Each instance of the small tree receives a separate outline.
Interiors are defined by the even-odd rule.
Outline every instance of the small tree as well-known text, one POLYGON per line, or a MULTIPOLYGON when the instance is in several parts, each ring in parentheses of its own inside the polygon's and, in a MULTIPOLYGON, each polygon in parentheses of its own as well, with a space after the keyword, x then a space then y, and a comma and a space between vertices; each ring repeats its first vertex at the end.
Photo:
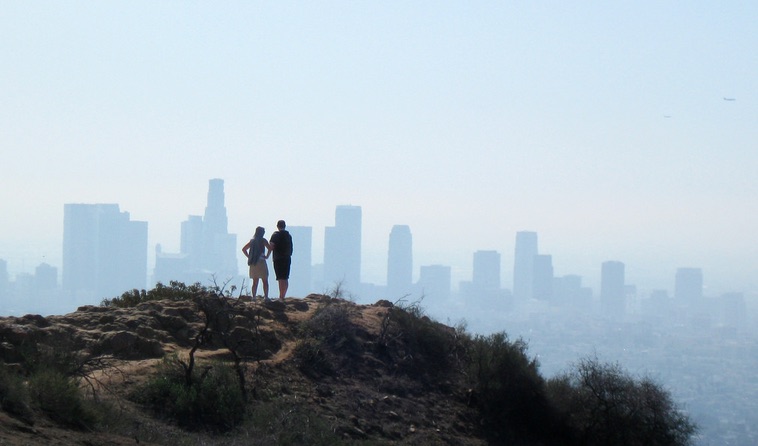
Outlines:
POLYGON ((555 406, 564 414, 583 445, 656 446, 683 446, 692 444, 692 438, 697 430, 696 426, 673 402, 668 392, 649 378, 636 379, 624 372, 618 364, 602 364, 595 358, 581 360, 573 371, 553 379, 548 382, 548 393, 555 406))
POLYGON ((547 398, 544 379, 539 375, 537 360, 527 356, 527 343, 522 340, 510 341, 505 333, 501 332, 486 336, 477 336, 473 338, 468 349, 469 363, 469 372, 475 393, 472 401, 478 408, 482 416, 484 425, 495 437, 493 441, 506 444, 523 442, 557 444, 558 439, 563 440, 564 433, 560 431, 560 424, 547 398))

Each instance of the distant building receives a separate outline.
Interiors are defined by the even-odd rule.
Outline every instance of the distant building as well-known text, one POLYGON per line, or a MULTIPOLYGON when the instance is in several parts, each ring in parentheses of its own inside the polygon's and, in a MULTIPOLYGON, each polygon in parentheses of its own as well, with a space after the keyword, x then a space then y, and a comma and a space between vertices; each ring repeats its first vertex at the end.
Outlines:
POLYGON ((433 303, 445 303, 450 300, 451 292, 452 279, 450 266, 436 265, 420 266, 419 279, 417 283, 418 294, 423 297, 426 304, 433 303))
POLYGON ((582 285, 582 277, 577 275, 565 275, 567 276, 558 277, 553 280, 552 303, 562 306, 577 310, 590 310, 592 303, 592 292, 591 288, 582 285))
POLYGON ((472 281, 460 281, 459 292, 465 305, 475 309, 502 309, 511 307, 511 295, 505 290, 501 288, 500 272, 501 268, 501 256, 497 251, 491 250, 481 250, 475 252, 473 256, 473 266, 472 281))
POLYGON ((35 268, 34 281, 34 285, 35 289, 38 294, 54 292, 58 287, 58 269, 46 263, 42 263, 35 268))
POLYGON ((533 267, 532 274, 533 278, 532 287, 532 298, 548 302, 552 300, 553 294, 553 289, 554 273, 551 255, 535 255, 533 258, 533 267))
POLYGON ((361 237, 362 211, 360 206, 341 205, 336 207, 335 218, 335 226, 325 228, 324 249, 324 281, 327 287, 332 288, 339 284, 347 292, 359 290, 361 285, 361 237))
POLYGON ((603 314, 613 319, 618 320, 624 316, 626 303, 625 298, 626 294, 625 281, 625 266, 622 262, 616 261, 607 261, 602 263, 601 268, 601 285, 600 298, 601 310, 603 314))
POLYGON ((747 327, 747 305, 743 293, 735 292, 723 294, 720 299, 721 315, 721 326, 734 330, 736 332, 743 332, 747 327))
POLYGON ((156 247, 156 258, 153 282, 169 283, 173 281, 211 285, 214 280, 219 287, 229 280, 239 279, 237 235, 229 233, 224 191, 224 181, 220 179, 210 179, 204 216, 189 215, 187 220, 181 223, 180 253, 164 253, 160 247, 156 247))
POLYGON ((501 256, 497 251, 491 250, 479 250, 474 253, 473 258, 473 263, 472 284, 476 290, 485 291, 495 291, 500 290, 501 286, 500 270, 501 266, 501 256))
POLYGON ((533 298, 532 290, 534 279, 533 275, 534 269, 534 259, 538 253, 538 241, 536 232, 524 231, 516 233, 513 276, 513 296, 516 301, 524 301, 533 298))
POLYGON ((312 263, 312 228, 308 226, 288 226, 286 228, 291 235, 293 240, 293 250, 290 279, 289 282, 288 294, 297 297, 305 297, 309 294, 316 292, 313 288, 314 285, 312 275, 313 268, 312 263))
POLYGON ((62 285, 65 296, 72 299, 77 303, 99 303, 102 299, 120 296, 123 292, 136 288, 145 288, 147 277, 147 222, 130 220, 129 212, 120 212, 118 204, 64 204, 64 213, 62 285))
POLYGON ((389 237, 388 259, 387 270, 387 297, 396 299, 411 294, 413 286, 413 282, 412 275, 413 271, 412 238, 410 227, 407 225, 394 225, 391 230, 389 237))
POLYGON ((698 268, 685 267, 677 269, 675 277, 675 286, 674 297, 678 304, 690 305, 699 303, 703 297, 703 276, 702 269, 698 268))

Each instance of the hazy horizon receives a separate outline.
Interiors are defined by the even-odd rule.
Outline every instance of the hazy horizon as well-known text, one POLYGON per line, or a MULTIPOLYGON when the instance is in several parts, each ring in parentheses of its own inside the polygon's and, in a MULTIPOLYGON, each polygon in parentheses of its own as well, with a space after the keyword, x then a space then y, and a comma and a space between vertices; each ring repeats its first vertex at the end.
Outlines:
POLYGON ((64 203, 117 203, 136 220, 149 222, 149 261, 158 242, 167 253, 179 251, 179 224, 189 216, 203 214, 209 178, 224 178, 230 230, 242 243, 258 224, 271 229, 280 217, 292 225, 313 226, 313 264, 323 256, 323 228, 334 224, 334 206, 349 203, 363 208, 363 281, 383 284, 391 225, 408 224, 414 236, 414 278, 420 265, 443 264, 453 267, 453 284, 470 279, 473 252, 494 249, 502 254, 503 287, 510 287, 515 233, 523 229, 538 232, 540 252, 552 255, 556 275, 577 274, 597 292, 602 261, 624 261, 627 280, 643 289, 672 289, 675 269, 690 266, 702 268, 706 285, 715 293, 758 291, 758 247, 750 237, 758 222, 758 126, 758 38, 753 29, 758 19, 758 3, 677 4, 646 1, 625 5, 593 5, 577 2, 536 2, 511 5, 498 2, 310 3, 34 2, 7 2, 0 17, 0 144, 4 156, 0 253, 12 274, 46 262, 60 268, 64 203))

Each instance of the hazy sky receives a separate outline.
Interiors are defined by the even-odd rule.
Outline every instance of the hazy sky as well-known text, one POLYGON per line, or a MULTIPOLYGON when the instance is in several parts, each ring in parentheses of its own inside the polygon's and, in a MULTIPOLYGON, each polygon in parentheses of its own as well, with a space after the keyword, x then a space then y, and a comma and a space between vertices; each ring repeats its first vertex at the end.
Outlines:
POLYGON ((230 230, 243 242, 258 224, 273 232, 276 219, 314 227, 314 263, 322 261, 323 227, 333 225, 335 205, 351 204, 363 207, 364 280, 384 282, 388 236, 393 224, 409 224, 414 235, 415 266, 437 263, 453 265, 454 281, 470 278, 473 251, 492 248, 502 253, 504 286, 510 287, 515 231, 538 231, 541 253, 552 254, 556 275, 579 274, 596 290, 601 261, 620 260, 626 264, 627 281, 644 288, 671 288, 676 267, 703 267, 706 285, 717 291, 758 289, 758 70, 758 2, 580 1, 245 2, 151 1, 8 1, 0 3, 0 139, 2 182, 0 209, 0 257, 8 260, 11 273, 31 269, 44 260, 60 268, 64 203, 117 203, 136 220, 149 221, 150 260, 156 242, 167 251, 179 251, 179 222, 204 210, 209 178, 224 178, 230 230))

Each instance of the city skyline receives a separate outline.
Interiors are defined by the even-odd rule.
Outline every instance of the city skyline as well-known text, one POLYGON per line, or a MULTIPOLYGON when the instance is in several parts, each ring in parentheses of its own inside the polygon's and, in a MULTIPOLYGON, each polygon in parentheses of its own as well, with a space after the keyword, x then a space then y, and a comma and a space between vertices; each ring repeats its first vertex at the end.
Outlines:
MULTIPOLYGON (((704 298, 703 268, 677 267, 670 287, 649 288, 624 279, 625 264, 620 261, 604 261, 599 266, 601 280, 598 287, 587 284, 584 277, 570 272, 556 274, 552 267, 552 255, 538 251, 538 234, 533 231, 517 231, 515 236, 513 253, 502 253, 498 250, 474 250, 471 266, 461 279, 452 279, 450 292, 466 295, 488 294, 488 290, 510 291, 517 302, 532 298, 548 302, 554 298, 562 300, 583 288, 588 289, 603 309, 608 306, 606 270, 613 265, 615 281, 613 295, 617 301, 615 313, 623 314, 625 286, 633 286, 636 294, 640 287, 639 298, 653 297, 663 291, 680 301, 704 298), (530 285, 522 295, 504 279, 510 277, 516 282, 520 273, 530 285), (501 255, 506 258, 512 254, 513 270, 507 271, 501 265, 501 255), (519 262, 529 265, 529 270, 517 273, 519 262)), ((414 255, 411 228, 407 225, 393 225, 389 233, 385 260, 384 281, 363 280, 360 266, 361 249, 362 207, 353 205, 337 205, 335 209, 335 224, 324 228, 325 239, 332 238, 332 265, 328 266, 329 256, 319 259, 313 257, 312 226, 290 226, 295 234, 298 247, 304 254, 296 257, 296 264, 303 277, 293 278, 294 288, 302 294, 325 291, 340 282, 348 289, 364 292, 372 290, 361 285, 386 287, 388 291, 410 291, 415 285, 423 286, 422 269, 429 267, 452 267, 447 264, 421 265, 412 261, 414 255), (402 276, 403 287, 390 286, 391 274, 402 276), (314 267, 324 276, 315 282, 312 278, 314 267), (400 271, 392 271, 393 257, 400 271)), ((236 234, 228 234, 223 179, 210 179, 204 217, 191 215, 181 223, 182 248, 179 254, 166 253, 158 243, 155 248, 152 268, 145 267, 148 288, 158 281, 180 280, 185 282, 206 281, 209 270, 217 280, 245 277, 245 261, 237 256, 236 234), (229 269, 229 261, 237 263, 237 271, 229 269), (155 267, 163 264, 160 274, 155 267)), ((96 210, 120 213, 118 204, 65 204, 66 209, 96 210)), ((746 290, 731 290, 708 294, 713 297, 731 293, 738 293, 751 297, 746 290)), ((78 230, 67 222, 63 227, 80 232, 94 226, 89 222, 78 230)), ((131 222, 142 225, 142 238, 147 239, 148 222, 131 222)), ((60 278, 62 288, 67 271, 64 267, 60 278)), ((44 262, 34 268, 46 266, 57 270, 56 266, 44 262)), ((129 213, 125 211, 119 218, 129 220, 129 213)), ((1 259, 7 275, 7 259, 1 259)), ((105 280, 113 285, 121 282, 116 280, 105 280)))
MULTIPOLYGON (((41 262, 59 264, 63 203, 118 203, 138 220, 150 222, 149 247, 160 242, 168 253, 180 251, 175 223, 203 205, 206 178, 225 178, 229 232, 246 239, 258 223, 271 228, 278 219, 314 228, 314 259, 323 256, 322 228, 332 225, 334 205, 359 203, 363 209, 363 263, 370 282, 383 282, 387 235, 394 224, 408 224, 414 232, 414 261, 420 265, 449 264, 455 282, 468 279, 472 253, 481 249, 511 253, 515 231, 538 231, 542 250, 551 255, 555 275, 577 273, 593 288, 599 287, 599 263, 612 258, 625 262, 629 282, 670 289, 672 273, 680 266, 701 267, 709 290, 758 290, 758 248, 750 236, 758 223, 758 150, 758 75, 757 3, 669 4, 646 0, 632 4, 457 2, 385 4, 262 3, 192 4, 144 2, 90 4, 7 3, 0 18, 0 54, 3 58, 0 110, 0 146, 3 151, 3 184, 0 229, 0 257, 8 259, 11 272, 29 272, 41 262)), ((503 255, 502 270, 512 270, 511 255, 503 255)))

